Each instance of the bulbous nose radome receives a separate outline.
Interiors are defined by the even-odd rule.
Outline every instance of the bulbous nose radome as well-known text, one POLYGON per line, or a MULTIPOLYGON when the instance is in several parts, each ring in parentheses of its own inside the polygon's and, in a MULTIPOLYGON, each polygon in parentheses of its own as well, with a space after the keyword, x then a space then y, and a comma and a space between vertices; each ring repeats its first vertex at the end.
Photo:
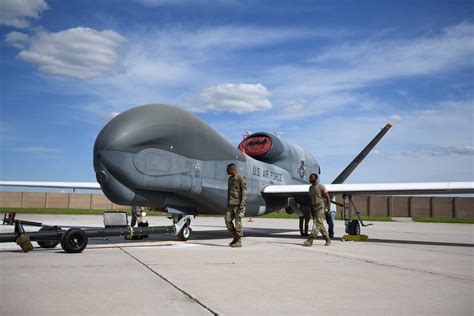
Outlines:
POLYGON ((136 179, 140 176, 133 163, 133 155, 146 148, 171 148, 177 141, 176 137, 181 135, 178 123, 180 120, 174 107, 150 105, 137 107, 124 112, 115 117, 102 129, 97 138, 94 147, 93 159, 97 182, 101 185, 102 190, 107 197, 115 203, 127 205, 133 204, 136 197, 136 179))
POLYGON ((192 160, 228 160, 233 161, 238 160, 245 161, 245 155, 236 149, 221 136, 204 122, 191 113, 177 107, 166 105, 144 105, 126 111, 116 116, 102 129, 97 138, 94 147, 94 167, 97 179, 107 197, 116 203, 132 203, 133 199, 139 199, 144 190, 153 191, 154 196, 160 192, 166 192, 183 190, 183 176, 192 179, 190 167, 184 170, 179 163, 171 164, 173 168, 159 168, 162 164, 156 164, 152 161, 163 162, 165 158, 174 157, 173 162, 182 162, 186 165, 190 165, 192 160), (176 176, 177 169, 181 175, 176 176), (143 164, 150 161, 150 165, 143 164), (183 172, 188 174, 184 176, 183 172))
POLYGON ((147 147, 166 148, 175 145, 181 135, 180 119, 175 108, 170 106, 162 105, 147 105, 130 109, 120 114, 111 120, 102 130, 97 137, 94 148, 95 155, 103 151, 110 151, 137 152, 147 147))

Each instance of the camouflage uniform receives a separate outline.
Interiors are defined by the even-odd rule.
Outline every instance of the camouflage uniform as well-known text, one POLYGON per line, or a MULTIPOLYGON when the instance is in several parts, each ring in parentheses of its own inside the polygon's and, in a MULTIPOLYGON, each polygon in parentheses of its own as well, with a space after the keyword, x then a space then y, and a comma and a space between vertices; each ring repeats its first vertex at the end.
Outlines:
POLYGON ((228 192, 227 207, 225 217, 225 222, 228 230, 233 234, 234 238, 242 237, 243 235, 242 218, 245 214, 245 204, 247 196, 247 186, 245 180, 241 175, 237 174, 237 175, 229 177, 228 182, 228 192), (235 227, 233 222, 235 218, 235 227), (239 208, 241 204, 243 207, 239 208))
POLYGON ((310 186, 309 193, 311 200, 311 216, 313 219, 313 225, 311 234, 311 238, 316 238, 319 231, 325 240, 329 240, 329 236, 327 231, 324 225, 325 212, 324 203, 324 196, 327 191, 324 185, 318 183, 310 186))

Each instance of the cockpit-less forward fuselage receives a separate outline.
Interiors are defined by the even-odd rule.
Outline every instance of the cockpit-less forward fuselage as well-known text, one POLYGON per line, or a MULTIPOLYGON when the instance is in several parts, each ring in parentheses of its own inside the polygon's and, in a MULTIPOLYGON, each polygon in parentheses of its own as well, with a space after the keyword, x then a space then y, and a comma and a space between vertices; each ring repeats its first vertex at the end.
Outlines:
POLYGON ((123 112, 108 123, 98 135, 94 148, 94 166, 99 184, 107 197, 115 203, 127 205, 140 205, 152 207, 170 207, 189 214, 223 214, 226 208, 227 180, 226 166, 230 163, 235 163, 240 174, 245 177, 249 193, 247 201, 247 214, 252 216, 270 213, 287 205, 267 205, 261 193, 262 189, 268 185, 305 184, 310 173, 320 173, 320 167, 312 155, 298 146, 287 142, 272 134, 266 133, 255 133, 245 138, 237 149, 204 122, 192 114, 176 107, 164 105, 146 105, 123 112))

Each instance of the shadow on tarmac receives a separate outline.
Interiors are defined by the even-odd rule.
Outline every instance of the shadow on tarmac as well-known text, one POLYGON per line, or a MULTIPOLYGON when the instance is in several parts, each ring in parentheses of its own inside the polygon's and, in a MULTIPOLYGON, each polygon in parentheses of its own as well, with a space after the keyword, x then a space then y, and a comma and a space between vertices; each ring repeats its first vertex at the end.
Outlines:
MULTIPOLYGON (((299 230, 268 228, 244 228, 244 237, 271 238, 288 239, 305 241, 306 237, 299 236, 299 230), (298 232, 298 234, 293 233, 298 232)), ((141 240, 126 240, 121 237, 95 238, 89 239, 89 245, 112 245, 111 243, 129 244, 147 242, 178 242, 176 237, 169 235, 153 235, 141 240)), ((419 245, 440 246, 448 246, 474 248, 474 244, 427 241, 405 240, 383 239, 371 239, 364 241, 355 241, 357 242, 374 243, 419 245)), ((227 230, 221 228, 216 230, 207 230, 193 231, 189 242, 197 241, 223 239, 231 240, 231 236, 227 230)), ((10 249, 0 250, 0 254, 8 252, 15 253, 21 252, 20 249, 15 250, 10 249)), ((224 245, 208 243, 200 243, 198 244, 209 246, 217 246, 221 247, 224 245)), ((50 249, 44 249, 35 247, 35 251, 38 250, 44 251, 53 250, 58 250, 58 248, 50 249)), ((332 241, 342 241, 341 237, 334 237, 332 241)), ((322 239, 319 235, 317 239, 322 239)))

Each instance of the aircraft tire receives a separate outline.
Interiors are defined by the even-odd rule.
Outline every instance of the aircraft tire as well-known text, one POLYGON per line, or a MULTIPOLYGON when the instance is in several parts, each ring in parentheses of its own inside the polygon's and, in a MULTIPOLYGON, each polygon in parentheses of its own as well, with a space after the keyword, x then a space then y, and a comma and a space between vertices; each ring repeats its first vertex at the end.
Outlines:
POLYGON ((76 228, 71 228, 65 232, 62 236, 61 241, 61 246, 65 252, 70 253, 79 253, 83 251, 86 247, 88 243, 88 238, 83 230, 76 228))
MULTIPOLYGON (((37 244, 42 248, 55 248, 59 243, 59 241, 55 241, 50 240, 46 241, 37 241, 37 244)), ((56 229, 56 228, 49 226, 44 226, 40 228, 39 231, 55 231, 56 229)))
POLYGON ((185 224, 178 234, 177 237, 178 240, 183 241, 187 241, 189 238, 191 234, 192 230, 189 225, 188 223, 186 224, 185 224))
POLYGON ((349 224, 348 230, 349 235, 360 235, 360 225, 358 220, 352 220, 349 224))

